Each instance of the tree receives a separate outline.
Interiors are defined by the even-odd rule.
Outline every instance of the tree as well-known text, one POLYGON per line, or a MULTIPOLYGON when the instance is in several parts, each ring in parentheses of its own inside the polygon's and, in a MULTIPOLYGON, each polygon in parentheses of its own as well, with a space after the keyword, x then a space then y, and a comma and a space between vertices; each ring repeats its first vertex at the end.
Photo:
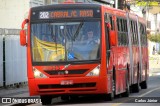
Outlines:
POLYGON ((148 38, 150 41, 160 43, 160 33, 156 34, 150 34, 149 33, 148 38))

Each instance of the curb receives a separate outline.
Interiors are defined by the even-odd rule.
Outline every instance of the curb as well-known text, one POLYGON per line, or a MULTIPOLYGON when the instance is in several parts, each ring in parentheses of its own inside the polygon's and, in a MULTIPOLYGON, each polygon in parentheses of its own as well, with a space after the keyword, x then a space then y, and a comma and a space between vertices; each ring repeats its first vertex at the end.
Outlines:
POLYGON ((160 74, 160 73, 149 73, 149 76, 159 76, 160 74))

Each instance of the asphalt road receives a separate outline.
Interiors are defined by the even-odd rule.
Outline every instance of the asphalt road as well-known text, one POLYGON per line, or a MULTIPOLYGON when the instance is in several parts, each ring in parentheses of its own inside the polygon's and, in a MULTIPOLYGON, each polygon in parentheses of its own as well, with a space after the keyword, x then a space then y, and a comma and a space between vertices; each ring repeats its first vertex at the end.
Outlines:
MULTIPOLYGON (((148 82, 148 89, 139 90, 141 91, 138 93, 131 93, 129 98, 117 96, 113 101, 105 101, 98 96, 95 96, 81 97, 77 100, 63 101, 62 102, 60 98, 54 98, 52 101, 54 106, 56 105, 65 106, 160 106, 160 76, 150 76, 148 82), (152 103, 148 102, 148 99, 150 99, 152 103), (159 101, 159 103, 156 102, 159 101), (129 103, 130 102, 132 103, 129 103)), ((14 103, 16 104, 2 104, 5 106, 38 106, 42 105, 40 103, 34 104, 20 104, 14 103)), ((23 92, 21 93, 15 94, 9 97, 29 97, 29 96, 28 92, 23 92)))

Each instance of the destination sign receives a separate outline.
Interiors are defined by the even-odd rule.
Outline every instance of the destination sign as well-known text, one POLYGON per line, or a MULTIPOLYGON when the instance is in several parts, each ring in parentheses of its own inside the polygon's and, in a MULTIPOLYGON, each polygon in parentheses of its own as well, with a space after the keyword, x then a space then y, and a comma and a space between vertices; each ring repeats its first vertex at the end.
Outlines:
POLYGON ((83 9, 79 10, 61 10, 47 11, 40 11, 39 14, 39 19, 51 19, 66 18, 90 18, 94 16, 94 11, 91 9, 83 9))

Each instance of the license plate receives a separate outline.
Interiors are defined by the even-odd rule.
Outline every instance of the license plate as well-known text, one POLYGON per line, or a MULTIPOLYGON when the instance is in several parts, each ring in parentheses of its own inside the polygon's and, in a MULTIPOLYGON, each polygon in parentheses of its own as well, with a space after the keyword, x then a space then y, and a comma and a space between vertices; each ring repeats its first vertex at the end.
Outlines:
POLYGON ((73 85, 73 80, 63 80, 63 82, 62 80, 60 84, 63 85, 73 85))

